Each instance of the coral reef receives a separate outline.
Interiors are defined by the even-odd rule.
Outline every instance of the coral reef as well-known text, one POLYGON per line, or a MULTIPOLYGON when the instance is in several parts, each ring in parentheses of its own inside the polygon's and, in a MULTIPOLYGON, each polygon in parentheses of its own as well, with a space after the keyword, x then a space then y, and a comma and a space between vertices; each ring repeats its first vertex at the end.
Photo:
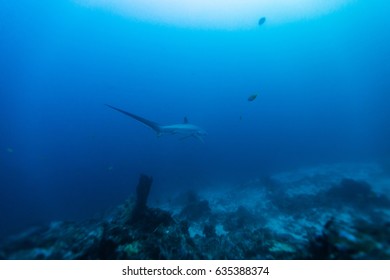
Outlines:
POLYGON ((377 168, 369 169, 365 166, 356 171, 350 166, 336 165, 303 170, 280 174, 261 180, 251 180, 237 186, 209 189, 197 192, 193 191, 177 195, 176 204, 171 201, 154 208, 148 207, 147 202, 153 181, 151 177, 141 175, 137 186, 135 199, 130 199, 99 218, 82 222, 53 222, 46 226, 32 228, 18 235, 11 236, 0 244, 0 259, 390 259, 390 200, 385 194, 374 189, 378 178, 369 174, 377 174, 377 168))

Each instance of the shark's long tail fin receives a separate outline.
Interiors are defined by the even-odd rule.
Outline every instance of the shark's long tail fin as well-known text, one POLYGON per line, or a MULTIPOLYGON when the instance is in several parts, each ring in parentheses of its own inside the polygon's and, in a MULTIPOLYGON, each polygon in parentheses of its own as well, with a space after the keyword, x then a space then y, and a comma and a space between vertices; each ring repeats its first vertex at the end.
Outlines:
POLYGON ((158 124, 154 122, 141 117, 131 113, 125 111, 107 104, 104 104, 107 106, 115 110, 133 118, 138 121, 148 126, 154 130, 158 133, 162 132, 161 131, 161 126, 158 124))

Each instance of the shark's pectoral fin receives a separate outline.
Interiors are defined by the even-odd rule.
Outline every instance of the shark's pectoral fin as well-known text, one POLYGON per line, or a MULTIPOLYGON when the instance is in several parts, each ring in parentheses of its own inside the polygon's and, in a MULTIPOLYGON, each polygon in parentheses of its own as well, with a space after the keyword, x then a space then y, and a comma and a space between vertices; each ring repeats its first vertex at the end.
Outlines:
POLYGON ((191 135, 187 135, 185 136, 180 138, 180 140, 184 140, 189 138, 192 137, 196 138, 197 139, 203 143, 204 143, 204 140, 202 136, 197 134, 189 134, 191 135))
POLYGON ((194 136, 192 135, 186 135, 188 136, 181 137, 180 140, 182 140, 189 139, 187 138, 194 136))
POLYGON ((197 139, 203 143, 204 143, 204 140, 202 136, 198 134, 194 134, 191 136, 193 136, 197 139))

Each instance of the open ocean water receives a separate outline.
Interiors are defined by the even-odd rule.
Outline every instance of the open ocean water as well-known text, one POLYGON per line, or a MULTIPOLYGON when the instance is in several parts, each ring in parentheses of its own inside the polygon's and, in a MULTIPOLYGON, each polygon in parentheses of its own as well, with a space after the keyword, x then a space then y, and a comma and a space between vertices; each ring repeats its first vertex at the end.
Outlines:
POLYGON ((252 26, 207 27, 138 18, 116 10, 68 0, 0 1, 0 259, 333 259, 390 259, 390 67, 390 39, 389 2, 384 0, 355 0, 322 14, 279 21, 259 10, 252 26), (161 135, 143 123, 110 107, 106 103, 159 125, 161 135), (163 125, 173 125, 174 129, 168 130, 163 125))

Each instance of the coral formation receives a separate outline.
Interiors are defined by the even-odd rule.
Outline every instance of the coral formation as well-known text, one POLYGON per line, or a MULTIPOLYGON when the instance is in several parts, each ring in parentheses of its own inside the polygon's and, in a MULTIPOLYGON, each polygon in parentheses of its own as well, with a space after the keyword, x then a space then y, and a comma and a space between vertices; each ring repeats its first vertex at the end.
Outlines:
POLYGON ((179 194, 178 199, 181 203, 162 205, 158 208, 147 207, 148 196, 151 190, 152 178, 145 175, 141 175, 136 192, 136 198, 128 200, 98 219, 81 222, 53 222, 48 226, 36 227, 4 240, 0 246, 0 259, 390 259, 390 243, 388 237, 390 233, 390 199, 373 188, 367 173, 359 172, 362 176, 353 178, 349 172, 338 174, 339 167, 332 169, 320 168, 317 173, 313 169, 287 174, 281 174, 262 180, 252 180, 237 187, 224 188, 220 191, 179 194))
POLYGON ((146 213, 147 207, 146 205, 149 194, 153 180, 152 177, 149 177, 143 174, 141 174, 139 180, 139 182, 136 189, 136 199, 134 207, 132 213, 131 217, 130 222, 134 223, 135 222, 141 221, 146 213))

